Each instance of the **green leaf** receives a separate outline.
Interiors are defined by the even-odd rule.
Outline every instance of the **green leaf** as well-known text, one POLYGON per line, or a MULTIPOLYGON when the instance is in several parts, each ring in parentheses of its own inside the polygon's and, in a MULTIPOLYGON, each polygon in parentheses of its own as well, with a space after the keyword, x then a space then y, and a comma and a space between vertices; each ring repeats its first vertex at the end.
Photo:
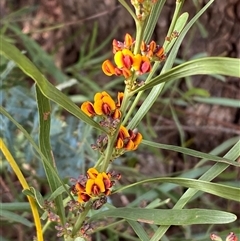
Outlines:
MULTIPOLYGON (((36 88, 36 92, 38 108, 39 116, 39 126, 40 124, 39 133, 39 143, 40 149, 43 154, 46 158, 52 167, 56 169, 57 173, 57 169, 53 158, 50 141, 50 123, 51 117, 50 112, 51 114, 50 104, 49 100, 44 96, 38 87, 37 85, 36 88)), ((53 192, 63 184, 53 175, 52 174, 51 169, 49 169, 47 165, 46 166, 44 161, 44 167, 45 173, 47 177, 51 192, 53 192)), ((62 196, 57 196, 55 200, 55 203, 58 213, 63 224, 65 223, 65 214, 63 205, 62 196)), ((36 198, 39 203, 40 207, 43 207, 44 203, 43 199, 40 193, 32 189, 30 190, 34 192, 36 198)))
POLYGON ((0 212, 1 217, 2 217, 7 220, 11 222, 21 223, 22 224, 28 227, 33 227, 34 225, 34 224, 25 218, 20 215, 14 213, 7 210, 1 210, 1 214, 0 212))
POLYGON ((159 1, 158 1, 154 4, 150 14, 148 18, 144 33, 144 40, 145 42, 149 42, 153 33, 159 18, 161 12, 164 5, 166 1, 167 0, 161 0, 159 1))
POLYGON ((29 196, 35 198, 35 196, 33 192, 28 189, 24 189, 23 191, 22 189, 22 193, 27 196, 29 196))
POLYGON ((142 226, 142 225, 135 221, 129 220, 127 220, 128 224, 131 226, 134 231, 138 236, 141 239, 139 240, 143 240, 145 241, 149 240, 149 238, 147 234, 142 226))
POLYGON ((66 192, 66 188, 69 189, 69 186, 67 185, 64 186, 66 187, 61 186, 56 189, 50 196, 48 199, 48 201, 52 201, 53 200, 58 196, 65 192, 66 192))
POLYGON ((1 48, 0 49, 0 54, 13 61, 14 61, 23 72, 34 80, 38 86, 40 90, 45 96, 59 105, 78 118, 82 120, 92 126, 104 132, 105 131, 99 124, 89 117, 76 105, 65 95, 56 88, 49 82, 29 59, 24 55, 13 45, 9 43, 2 37, 0 37, 1 48))
POLYGON ((31 210, 30 206, 28 202, 14 202, 10 203, 0 203, 1 210, 16 211, 29 211, 31 210))
MULTIPOLYGON (((179 18, 177 20, 176 25, 174 27, 174 31, 178 32, 177 33, 177 35, 178 33, 179 35, 185 26, 187 22, 189 16, 190 15, 186 12, 179 16, 179 18)), ((167 46, 166 50, 165 48, 165 45, 163 46, 166 53, 171 49, 175 42, 176 42, 177 38, 173 38, 170 42, 166 41, 165 43, 167 46)))
POLYGON ((185 98, 196 95, 196 96, 209 97, 210 95, 209 91, 205 89, 201 88, 191 88, 191 89, 184 93, 183 98, 185 98))
POLYGON ((179 79, 184 77, 196 75, 203 75, 218 74, 236 77, 240 77, 239 67, 240 65, 240 59, 237 59, 225 57, 204 57, 206 58, 201 58, 189 61, 185 63, 179 65, 154 78, 149 82, 133 92, 136 92, 148 89, 153 87, 159 84, 173 80, 179 79))
POLYGON ((212 194, 220 197, 239 202, 240 200, 240 189, 238 188, 220 184, 208 182, 209 181, 198 180, 186 178, 169 178, 161 177, 159 178, 154 178, 148 179, 131 184, 118 189, 112 193, 115 193, 120 192, 127 189, 131 187, 134 187, 141 184, 150 183, 173 183, 182 186, 195 189, 212 194))
POLYGON ((34 194, 34 197, 39 206, 39 207, 43 209, 44 207, 44 200, 40 192, 33 187, 30 187, 30 191, 34 194))
POLYGON ((165 225, 183 225, 204 224, 221 224, 234 222, 238 218, 234 214, 226 212, 214 210, 198 209, 171 210, 161 209, 153 209, 131 208, 117 208, 97 213, 91 217, 90 221, 96 220, 102 218, 110 217, 121 218, 150 224, 165 225))
MULTIPOLYGON (((220 174, 225 170, 226 170, 229 165, 224 163, 217 163, 207 171, 201 176, 199 180, 210 181, 212 180, 220 174)), ((198 191, 198 190, 190 188, 184 193, 178 201, 173 208, 174 209, 180 209, 184 207, 189 201, 198 191)), ((240 141, 238 141, 230 150, 224 157, 225 158, 235 160, 239 157, 240 153, 240 141)), ((161 238, 166 232, 170 226, 166 225, 168 226, 162 226, 157 230, 153 236, 150 241, 159 241, 161 238)))
POLYGON ((199 97, 194 97, 193 99, 198 102, 203 103, 216 105, 227 106, 235 108, 240 108, 240 101, 236 99, 224 98, 220 97, 222 98, 214 97, 205 98, 199 97))
POLYGON ((240 167, 240 163, 224 158, 220 157, 214 155, 201 152, 197 151, 187 148, 171 145, 162 144, 145 140, 144 141, 143 139, 142 144, 153 147, 161 149, 173 151, 182 153, 187 155, 205 159, 212 161, 220 162, 225 163, 238 167, 240 167))

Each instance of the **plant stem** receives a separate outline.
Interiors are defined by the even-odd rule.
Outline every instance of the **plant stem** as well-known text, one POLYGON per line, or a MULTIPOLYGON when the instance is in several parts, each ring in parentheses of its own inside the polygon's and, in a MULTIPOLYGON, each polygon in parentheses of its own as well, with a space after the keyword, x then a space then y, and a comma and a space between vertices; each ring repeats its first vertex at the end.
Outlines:
MULTIPOLYGON (((124 119, 122 123, 124 126, 127 123, 135 108, 139 101, 141 97, 144 92, 145 91, 139 91, 138 93, 137 89, 135 92, 134 90, 132 94, 135 94, 133 93, 137 92, 137 96, 135 97, 134 101, 131 106, 124 119)), ((152 69, 145 82, 146 83, 148 83, 152 78, 152 77, 156 71, 159 66, 159 62, 155 62, 155 63, 152 69)))
POLYGON ((134 49, 134 55, 138 54, 140 50, 141 45, 143 37, 144 27, 143 29, 144 23, 144 21, 136 20, 135 19, 136 29, 136 37, 134 49))
POLYGON ((137 21, 136 17, 134 13, 127 3, 126 2, 125 0, 118 0, 127 11, 128 11, 135 21, 137 21))
POLYGON ((175 9, 172 20, 170 26, 168 30, 167 37, 165 40, 164 44, 163 45, 164 50, 166 50, 171 40, 168 39, 171 38, 171 35, 173 32, 177 21, 182 7, 184 3, 184 0, 177 0, 176 2, 175 9))
POLYGON ((88 202, 87 202, 84 208, 84 210, 79 216, 73 228, 72 233, 72 237, 74 237, 81 227, 83 223, 86 219, 86 217, 88 213, 91 208, 91 206, 92 206, 90 201, 88 202))
MULTIPOLYGON (((107 169, 111 160, 113 151, 114 151, 114 146, 119 130, 119 129, 122 124, 122 118, 116 129, 113 135, 108 135, 108 143, 104 160, 102 165, 100 169, 101 172, 105 172, 107 169)), ((123 116, 126 111, 129 101, 129 100, 131 96, 128 91, 127 88, 125 88, 123 102, 122 102, 120 110, 123 116)))

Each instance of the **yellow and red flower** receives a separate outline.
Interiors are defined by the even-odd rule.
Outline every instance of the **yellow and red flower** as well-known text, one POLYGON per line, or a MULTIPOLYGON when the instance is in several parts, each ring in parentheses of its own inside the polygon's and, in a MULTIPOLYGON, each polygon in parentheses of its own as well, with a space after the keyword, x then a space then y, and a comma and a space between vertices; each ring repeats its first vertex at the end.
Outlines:
POLYGON ((105 60, 102 65, 102 69, 104 73, 108 76, 112 76, 113 74, 117 75, 116 70, 115 72, 116 67, 114 66, 110 60, 105 60))
POLYGON ((134 54, 130 51, 132 50, 126 49, 121 50, 123 51, 118 51, 114 56, 114 60, 118 68, 123 69, 121 68, 131 69, 131 67, 134 61, 134 54))
POLYGON ((92 103, 88 101, 85 102, 81 105, 81 109, 84 113, 90 117, 93 117, 96 113, 94 109, 94 107, 92 103))
POLYGON ((94 99, 94 103, 89 102, 89 101, 84 102, 81 106, 81 110, 90 117, 92 117, 96 115, 101 116, 108 116, 113 118, 114 119, 119 119, 121 116, 120 108, 123 97, 123 92, 119 92, 118 94, 117 101, 116 103, 109 94, 105 91, 101 92, 99 92, 95 94, 94 99))
POLYGON ((139 54, 137 54, 136 56, 135 54, 134 60, 133 67, 135 71, 136 71, 138 75, 144 74, 148 72, 150 72, 151 68, 151 64, 149 58, 145 56, 143 56, 139 54))
POLYGON ((119 132, 117 138, 115 147, 117 148, 115 149, 124 149, 128 151, 136 150, 138 146, 141 142, 142 141, 142 137, 141 133, 135 131, 129 130, 127 130, 127 128, 123 126, 120 126, 119 132))
POLYGON ((114 183, 113 179, 119 180, 121 176, 120 174, 116 175, 115 176, 110 173, 103 172, 99 172, 94 168, 89 168, 87 172, 86 180, 82 183, 78 182, 73 186, 72 190, 73 194, 77 195, 78 197, 78 202, 83 203, 81 202, 86 202, 93 198, 99 197, 106 196, 110 195, 111 191, 111 187, 112 187, 114 183))
POLYGON ((94 109, 97 115, 109 115, 116 109, 116 105, 114 101, 110 95, 106 92, 104 91, 100 93, 96 93, 94 97, 94 109))

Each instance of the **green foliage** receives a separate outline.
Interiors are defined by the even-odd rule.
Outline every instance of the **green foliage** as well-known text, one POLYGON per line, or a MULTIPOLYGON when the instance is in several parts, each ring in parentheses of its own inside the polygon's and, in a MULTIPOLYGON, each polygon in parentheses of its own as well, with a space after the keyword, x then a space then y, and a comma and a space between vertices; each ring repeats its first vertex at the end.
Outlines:
POLYGON ((181 225, 204 224, 219 224, 228 223, 232 222, 236 220, 236 215, 225 212, 212 210, 210 213, 209 210, 193 209, 182 210, 178 210, 170 209, 172 210, 158 209, 153 209, 131 208, 118 208, 101 212, 95 215, 90 219, 93 220, 105 217, 110 217, 123 218, 129 220, 141 222, 150 224, 165 225, 181 225))
MULTIPOLYGON (((55 154, 54 157, 59 171, 59 175, 63 178, 67 176, 78 176, 80 171, 83 170, 85 165, 84 161, 85 154, 92 155, 97 155, 90 149, 90 145, 93 141, 91 134, 90 136, 91 127, 86 126, 84 123, 70 116, 63 120, 58 113, 58 108, 53 106, 50 135, 52 150, 55 154)), ((31 134, 31 139, 36 142, 38 138, 38 127, 39 125, 36 102, 34 100, 35 94, 33 89, 31 92, 26 92, 24 87, 14 87, 7 90, 0 91, 5 109, 12 118, 19 121, 17 122, 27 131, 31 134)), ((30 146, 21 134, 16 137, 16 132, 18 128, 9 118, 4 115, 2 117, 1 131, 0 134, 9 144, 10 150, 15 153, 14 149, 17 148, 18 152, 16 152, 15 157, 22 159, 34 167, 39 177, 44 177, 45 173, 42 165, 40 164, 38 155, 31 145, 30 146)))
MULTIPOLYGON (((239 72, 240 60, 231 58, 194 56, 191 61, 176 60, 177 53, 186 34, 214 1, 210 0, 188 23, 188 13, 181 13, 183 2, 178 0, 167 36, 170 37, 175 30, 179 35, 170 42, 166 40, 163 46, 168 56, 165 63, 155 62, 151 73, 147 76, 144 84, 139 86, 128 95, 125 88, 126 97, 121 107, 121 111, 129 108, 120 121, 132 129, 138 126, 142 129, 146 127, 142 147, 143 155, 146 147, 152 151, 151 155, 156 163, 161 159, 167 162, 167 157, 160 151, 165 150, 182 154, 183 162, 186 156, 194 158, 192 164, 189 160, 190 169, 185 169, 180 172, 153 176, 150 169, 147 175, 139 174, 137 169, 123 164, 132 161, 138 155, 128 154, 112 163, 111 167, 121 170, 125 181, 112 193, 126 199, 131 194, 124 207, 119 208, 110 195, 107 205, 98 210, 91 210, 92 200, 82 205, 82 209, 74 213, 74 208, 69 208, 68 203, 75 200, 67 183, 70 177, 77 178, 90 166, 100 167, 104 173, 112 161, 113 148, 116 141, 117 133, 111 136, 96 118, 90 118, 75 104, 92 98, 92 93, 121 88, 124 79, 117 78, 104 85, 95 82, 94 78, 100 71, 100 65, 108 57, 107 53, 99 57, 99 53, 114 36, 114 32, 100 45, 96 44, 98 29, 96 25, 83 43, 78 61, 61 72, 55 65, 52 56, 44 51, 35 41, 21 32, 17 25, 7 26, 11 31, 19 36, 27 53, 20 51, 3 32, 0 38, 1 45, 0 52, 2 58, 0 78, 2 82, 0 91, 1 101, 0 111, 1 115, 0 135, 4 140, 20 166, 27 164, 34 173, 31 182, 42 180, 39 186, 23 190, 23 194, 33 197, 41 210, 43 220, 55 213, 61 218, 57 225, 58 237, 62 235, 61 230, 68 226, 70 219, 72 227, 63 236, 65 241, 86 240, 79 236, 79 228, 83 233, 90 228, 87 223, 95 222, 96 229, 92 232, 96 240, 101 240, 101 235, 109 240, 136 240, 153 241, 184 240, 188 240, 207 240, 208 234, 213 226, 209 226, 209 231, 203 224, 213 225, 222 224, 230 231, 238 226, 235 209, 227 209, 217 202, 221 197, 230 204, 239 202, 239 182, 234 180, 240 164, 236 161, 240 154, 240 141, 236 138, 229 139, 207 154, 203 152, 184 147, 185 138, 175 105, 189 106, 193 103, 206 103, 239 108, 239 101, 234 99, 212 97, 206 89, 192 87, 190 75, 212 75, 222 81, 222 75, 240 77, 239 72), (157 133, 151 128, 150 109, 156 102, 169 107, 171 116, 179 131, 181 146, 161 144, 150 139, 157 133), (95 144, 100 131, 107 135, 108 141, 107 149, 99 154, 93 150, 91 144, 95 144), (172 225, 180 227, 182 237, 170 232, 166 233, 172 225), (178 83, 183 77, 189 88, 184 92, 179 88, 178 83), (68 94, 68 88, 81 86, 81 91, 77 90, 77 95, 68 94), (15 74, 20 68, 23 72, 20 78, 25 84, 15 80, 15 74), (181 93, 178 98, 173 98, 167 93, 173 91, 181 93), (42 185, 48 190, 43 196, 38 188, 42 185), (118 228, 130 226, 134 232, 123 231, 118 228), (46 76, 51 76, 56 81, 57 86, 49 82, 46 76), (138 208, 143 200, 148 201, 144 208, 138 208), (218 179, 222 174, 225 180, 222 184, 218 179), (28 78, 34 81, 34 85, 30 84, 28 78), (224 157, 219 156, 227 151, 224 157), (100 225, 104 219, 106 224, 100 225), (196 165, 196 159, 201 159, 196 165), (195 230, 195 224, 200 228, 195 230), (89 73, 83 75, 84 70, 89 73), (140 99, 142 103, 138 109, 140 99), (74 77, 69 79, 68 74, 74 77), (135 195, 133 201, 131 195, 135 195)), ((30 212, 29 205, 16 195, 14 203, 1 203, 1 224, 18 223, 32 228, 35 224, 28 220, 22 212, 30 212)), ((125 1, 121 0, 122 4, 134 18, 137 28, 136 41, 139 46, 142 38, 149 43, 165 1, 157 1, 144 25, 139 24, 138 19, 125 1)), ((44 234, 51 230, 50 220, 43 226, 44 234)), ((52 239, 49 234, 48 240, 56 240, 56 231, 52 239)), ((7 171, 2 167, 3 174, 8 177, 7 171)), ((84 181, 81 176, 78 182, 84 181)), ((3 157, 2 163, 7 163, 3 157)), ((147 161, 143 165, 148 165, 147 161)))

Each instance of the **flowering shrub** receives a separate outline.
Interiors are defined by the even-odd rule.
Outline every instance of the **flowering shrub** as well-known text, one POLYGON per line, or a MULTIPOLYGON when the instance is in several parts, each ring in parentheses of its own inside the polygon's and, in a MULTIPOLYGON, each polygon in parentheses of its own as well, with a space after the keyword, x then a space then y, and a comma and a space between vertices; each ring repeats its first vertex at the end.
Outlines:
MULTIPOLYGON (((114 39, 112 43, 113 61, 108 59, 102 63, 102 70, 108 77, 120 76, 125 85, 124 89, 116 94, 116 99, 104 90, 93 95, 93 101, 89 100, 82 103, 80 107, 76 106, 69 98, 48 82, 35 66, 15 47, 5 40, 1 39, 3 47, 0 52, 4 56, 14 61, 24 72, 36 81, 36 92, 39 116, 39 147, 24 128, 20 125, 1 107, 1 113, 10 119, 25 135, 41 158, 51 192, 51 196, 44 199, 39 191, 28 185, 19 168, 1 138, 1 149, 18 177, 29 200, 32 210, 37 232, 37 241, 43 241, 43 232, 36 203, 44 212, 42 218, 48 218, 49 222, 54 222, 58 237, 62 237, 66 241, 91 240, 91 235, 101 226, 99 219, 108 217, 119 218, 130 225, 140 240, 156 241, 161 239, 171 225, 214 224, 230 223, 236 220, 236 215, 231 213, 217 210, 193 209, 182 209, 199 190, 231 200, 239 201, 239 189, 233 186, 210 182, 230 165, 240 167, 235 161, 239 153, 239 141, 223 158, 185 148, 162 145, 158 143, 143 140, 143 134, 138 130, 137 126, 153 104, 161 92, 166 82, 180 78, 198 74, 219 74, 239 77, 239 60, 235 59, 216 57, 210 57, 189 61, 173 68, 174 59, 185 35, 193 24, 210 5, 212 0, 187 24, 188 13, 179 14, 184 1, 177 0, 175 12, 164 43, 159 44, 149 38, 155 25, 161 7, 164 1, 148 0, 132 0, 128 3, 123 0, 118 0, 133 18, 136 25, 136 37, 126 33, 123 41, 114 39), (95 161, 95 165, 91 167, 77 178, 73 178, 71 187, 61 180, 57 171, 51 149, 49 137, 51 112, 49 100, 53 101, 67 110, 75 116, 101 132, 91 147, 99 153, 99 159, 95 161), (113 170, 111 164, 117 158, 130 151, 136 151, 141 144, 157 148, 162 148, 178 151, 184 154, 211 160, 216 162, 200 179, 176 177, 159 177, 142 180, 116 189, 115 186, 121 178, 121 174, 113 170), (172 209, 157 209, 161 204, 154 202, 145 208, 134 208, 130 207, 116 208, 108 202, 113 194, 144 183, 157 183, 159 182, 172 183, 189 188, 176 202, 172 209), (137 106, 140 98, 146 89, 152 89, 138 109, 137 106), (151 229, 146 229, 139 222, 149 225, 151 229), (161 73, 157 75, 157 70, 161 65, 161 73), (128 5, 131 3, 134 10, 128 5), (101 209, 104 205, 105 209, 101 209)), ((232 240, 237 241, 236 235, 232 233, 227 237, 226 241, 232 240)), ((218 236, 211 234, 211 240, 221 240, 218 236)), ((48 223, 43 230, 47 229, 48 223)))

